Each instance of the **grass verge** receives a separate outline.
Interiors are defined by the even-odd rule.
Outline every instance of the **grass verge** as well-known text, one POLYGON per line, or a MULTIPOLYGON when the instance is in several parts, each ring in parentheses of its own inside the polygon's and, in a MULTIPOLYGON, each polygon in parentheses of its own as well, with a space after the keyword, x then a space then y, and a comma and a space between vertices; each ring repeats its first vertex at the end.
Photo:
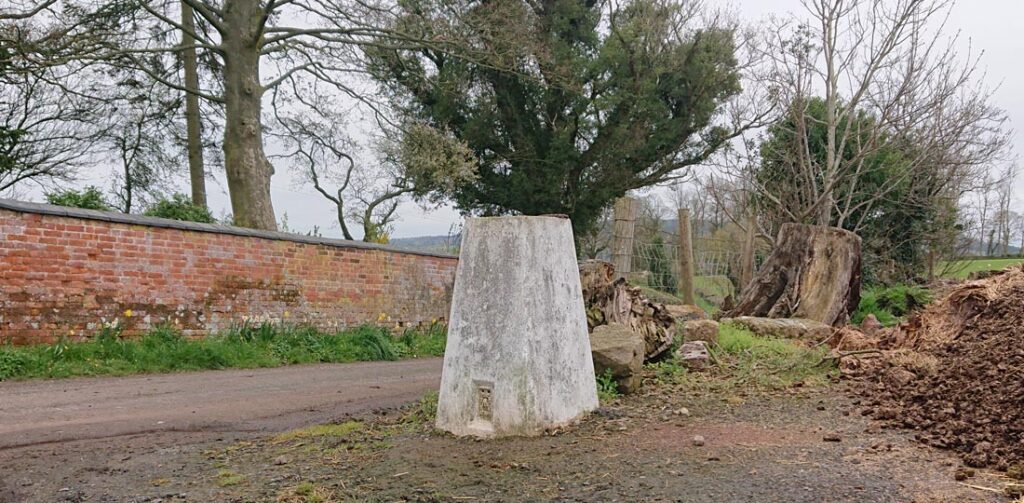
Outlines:
POLYGON ((394 360, 405 357, 436 356, 443 354, 446 338, 445 326, 438 324, 422 329, 408 331, 397 337, 384 328, 367 326, 331 333, 321 332, 311 327, 266 324, 255 326, 243 326, 199 339, 187 339, 171 328, 157 328, 137 338, 123 338, 117 329, 105 329, 90 340, 83 342, 70 342, 63 339, 53 344, 28 346, 0 346, 0 380, 100 375, 115 375, 212 369, 273 367, 291 364, 394 360))

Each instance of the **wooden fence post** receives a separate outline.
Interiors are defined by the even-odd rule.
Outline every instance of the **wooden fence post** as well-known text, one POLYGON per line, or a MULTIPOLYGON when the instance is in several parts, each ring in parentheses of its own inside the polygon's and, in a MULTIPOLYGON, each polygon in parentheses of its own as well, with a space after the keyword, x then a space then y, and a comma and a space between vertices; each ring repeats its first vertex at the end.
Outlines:
POLYGON ((756 233, 756 219, 752 212, 747 219, 745 236, 742 249, 741 262, 741 267, 739 279, 740 284, 736 286, 736 290, 737 297, 743 290, 753 279, 755 264, 755 252, 754 248, 756 233))
POLYGON ((636 218, 638 205, 635 199, 627 197, 622 197, 617 200, 614 207, 614 219, 612 249, 612 260, 615 270, 615 279, 622 278, 627 278, 632 271, 632 262, 634 234, 634 226, 636 218))
POLYGON ((685 304, 695 305, 694 282, 694 263, 690 217, 690 209, 681 207, 678 211, 678 238, 679 242, 678 255, 679 272, 678 285, 678 292, 685 304))

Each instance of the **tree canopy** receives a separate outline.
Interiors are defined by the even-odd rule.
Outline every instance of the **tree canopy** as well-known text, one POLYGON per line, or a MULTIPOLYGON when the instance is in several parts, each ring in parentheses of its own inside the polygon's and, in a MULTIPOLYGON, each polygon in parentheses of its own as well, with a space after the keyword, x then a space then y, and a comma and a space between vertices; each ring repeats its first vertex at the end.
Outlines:
MULTIPOLYGON (((847 210, 842 220, 838 211, 831 212, 832 219, 829 223, 857 233, 863 238, 865 256, 865 273, 872 279, 906 280, 914 277, 923 270, 924 255, 934 235, 955 225, 955 205, 945 198, 945 181, 936 166, 920 162, 920 153, 912 142, 890 137, 894 133, 878 132, 880 126, 875 116, 863 111, 856 111, 844 118, 838 127, 856 132, 841 153, 840 162, 856 163, 855 175, 840 178, 833 188, 834 198, 847 210)), ((818 214, 813 207, 821 202, 816 188, 825 185, 823 169, 803 170, 800 165, 825 166, 828 151, 825 100, 815 97, 804 103, 796 103, 792 106, 806 117, 797 121, 793 113, 769 128, 760 149, 761 162, 753 177, 756 188, 754 201, 776 230, 784 222, 816 223, 818 214)))
POLYGON ((458 208, 470 214, 568 214, 578 234, 586 231, 613 200, 632 190, 671 180, 682 169, 705 161, 742 129, 721 117, 724 103, 742 90, 732 27, 699 23, 696 9, 679 3, 635 0, 620 7, 592 0, 550 0, 543 2, 495 0, 468 5, 442 0, 410 0, 399 3, 405 15, 398 18, 395 29, 422 34, 422 40, 451 40, 457 46, 487 48, 464 58, 421 45, 379 46, 366 49, 372 75, 379 81, 392 101, 409 117, 451 133, 470 147, 479 160, 478 177, 453 191, 458 208))

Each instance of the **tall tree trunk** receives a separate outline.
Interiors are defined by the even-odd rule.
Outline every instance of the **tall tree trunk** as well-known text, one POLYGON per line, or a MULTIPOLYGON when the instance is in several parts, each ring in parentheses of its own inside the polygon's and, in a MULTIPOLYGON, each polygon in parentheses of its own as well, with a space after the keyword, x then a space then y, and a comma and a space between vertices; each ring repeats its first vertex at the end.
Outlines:
MULTIPOLYGON (((192 204, 206 208, 207 202, 200 117, 199 98, 196 94, 185 92, 185 115, 187 130, 187 136, 186 141, 190 176, 192 204)), ((197 53, 195 47, 195 40, 192 35, 195 31, 195 27, 193 9, 183 0, 181 4, 182 42, 182 56, 184 75, 184 84, 187 90, 199 91, 199 84, 197 53)))
POLYGON ((1003 220, 1001 242, 1002 240, 1002 257, 1009 257, 1010 235, 1010 226, 1011 224, 1009 215, 1010 215, 1008 207, 1003 212, 1003 220))
MULTIPOLYGON (((1018 250, 1018 255, 1022 257, 1024 257, 1024 225, 1022 225, 1020 231, 1020 244, 1018 250)), ((1024 221, 1024 215, 1020 218, 1024 221)))
POLYGON ((935 244, 934 242, 929 245, 929 249, 927 259, 927 277, 929 284, 935 281, 935 276, 935 244))
POLYGON ((833 5, 833 11, 828 12, 823 21, 825 40, 824 54, 826 67, 825 77, 826 139, 826 160, 822 182, 823 198, 818 209, 817 224, 821 226, 830 226, 834 197, 833 181, 838 171, 838 165, 841 159, 840 155, 837 151, 837 133, 838 81, 836 73, 836 48, 834 44, 835 14, 834 10, 838 7, 833 5))
POLYGON ((354 240, 348 228, 345 218, 344 210, 340 190, 339 192, 339 198, 335 201, 337 212, 337 218, 341 229, 343 234, 343 238, 347 240, 354 240))
POLYGON ((131 175, 131 171, 129 162, 125 155, 122 153, 123 176, 125 181, 124 192, 125 196, 123 201, 124 205, 122 208, 122 212, 129 215, 131 212, 133 201, 133 179, 131 175))
POLYGON ((225 165, 235 224, 244 227, 268 230, 277 229, 270 193, 270 179, 274 171, 264 152, 262 139, 261 111, 263 90, 260 80, 260 24, 262 13, 258 0, 226 0, 224 7, 224 22, 227 27, 223 42, 225 52, 224 85, 226 112, 224 147, 225 165))

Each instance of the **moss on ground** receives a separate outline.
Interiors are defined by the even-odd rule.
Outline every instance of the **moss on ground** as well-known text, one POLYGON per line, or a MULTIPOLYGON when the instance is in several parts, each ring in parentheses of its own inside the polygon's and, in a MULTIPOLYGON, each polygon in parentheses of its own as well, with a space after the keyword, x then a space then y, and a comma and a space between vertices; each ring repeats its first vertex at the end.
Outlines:
POLYGON ((341 423, 317 425, 289 431, 278 435, 273 438, 274 442, 279 443, 302 439, 312 439, 329 437, 332 438, 339 438, 346 437, 352 433, 363 429, 365 425, 361 422, 355 421, 348 421, 341 423))

